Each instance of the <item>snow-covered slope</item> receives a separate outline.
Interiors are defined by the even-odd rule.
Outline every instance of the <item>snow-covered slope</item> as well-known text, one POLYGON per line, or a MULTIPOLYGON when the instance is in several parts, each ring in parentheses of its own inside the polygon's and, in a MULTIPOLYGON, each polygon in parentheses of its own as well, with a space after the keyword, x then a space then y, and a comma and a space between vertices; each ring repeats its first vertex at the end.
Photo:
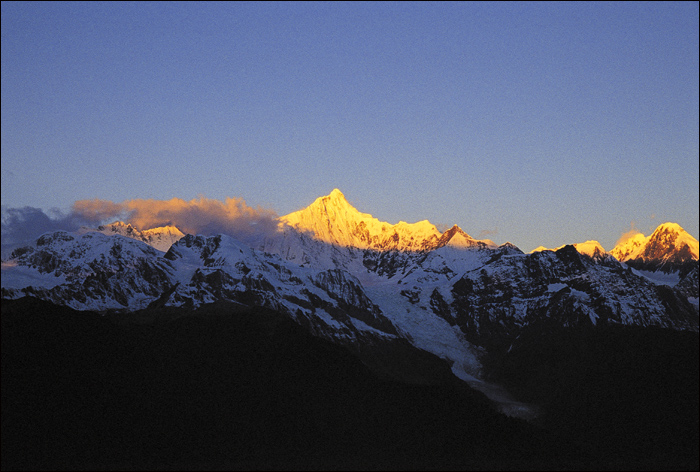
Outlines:
POLYGON ((345 271, 322 271, 302 268, 275 256, 258 252, 226 235, 211 237, 185 235, 164 254, 140 241, 117 234, 109 236, 96 232, 73 235, 62 231, 41 236, 34 245, 15 251, 15 258, 3 263, 2 286, 3 297, 15 298, 26 295, 31 295, 74 308, 96 310, 123 309, 134 310, 149 306, 197 306, 219 300, 231 300, 250 305, 266 306, 286 313, 298 320, 303 316, 314 333, 331 338, 355 339, 359 330, 392 337, 396 331, 364 293, 360 281, 345 271))
MULTIPOLYGON (((613 257, 633 269, 635 273, 658 285, 674 286, 697 268, 698 264, 698 240, 685 231, 681 226, 675 223, 663 223, 650 236, 646 237, 641 233, 635 234, 618 243, 610 252, 606 252, 602 246, 596 241, 573 244, 574 248, 581 254, 601 260, 613 257)), ((550 249, 540 246, 532 251, 531 254, 544 251, 558 251, 566 246, 561 246, 555 249, 550 249)), ((697 292, 697 287, 691 287, 691 292, 697 292)), ((687 285, 692 282, 685 281, 687 285)))
POLYGON ((642 233, 638 233, 628 238, 623 242, 619 243, 609 252, 621 262, 623 262, 627 260, 636 258, 644 248, 649 238, 644 236, 642 233))

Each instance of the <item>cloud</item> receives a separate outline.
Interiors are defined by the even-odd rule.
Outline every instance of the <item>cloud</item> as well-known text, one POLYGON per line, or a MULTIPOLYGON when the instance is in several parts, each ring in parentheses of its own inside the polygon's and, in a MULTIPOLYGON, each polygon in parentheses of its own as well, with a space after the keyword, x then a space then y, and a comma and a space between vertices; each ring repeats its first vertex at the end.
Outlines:
POLYGON ((488 230, 488 229, 480 231, 477 237, 477 239, 483 239, 488 236, 495 235, 499 234, 498 228, 494 228, 493 230, 488 230))
POLYGON ((125 202, 125 208, 129 213, 128 221, 138 228, 143 229, 169 225, 177 226, 184 233, 211 235, 220 233, 227 234, 242 240, 246 241, 259 235, 277 231, 276 213, 272 210, 260 208, 253 208, 247 205, 243 199, 233 198, 228 198, 223 202, 217 200, 201 197, 188 201, 176 198, 167 201, 159 200, 132 200, 125 202))
POLYGON ((90 226, 98 223, 95 219, 72 212, 66 214, 56 209, 51 209, 47 215, 42 209, 27 206, 20 208, 2 208, 1 230, 2 244, 2 259, 6 258, 14 248, 20 247, 28 244, 44 233, 61 230, 70 231, 76 231, 82 226, 90 226))
POLYGON ((636 228, 636 224, 633 220, 630 224, 630 230, 622 234, 620 238, 618 240, 615 245, 616 246, 623 244, 630 239, 639 234, 640 234, 644 235, 636 228))
POLYGON ((123 203, 121 204, 99 199, 92 199, 90 200, 81 200, 74 202, 72 209, 72 213, 89 221, 98 222, 108 221, 125 217, 125 207, 123 203))
POLYGON ((248 242, 259 235, 276 231, 277 225, 275 212, 269 209, 253 208, 247 205, 243 199, 228 198, 224 201, 201 197, 188 201, 176 198, 168 200, 134 199, 119 203, 98 199, 77 201, 73 206, 73 212, 83 218, 108 220, 122 219, 140 230, 172 225, 185 233, 211 235, 223 233, 248 242))
POLYGON ((277 215, 273 210, 249 207, 243 199, 228 198, 224 201, 201 197, 188 201, 177 198, 169 200, 139 199, 129 200, 119 203, 97 199, 75 201, 68 215, 52 209, 49 215, 40 209, 31 207, 2 209, 2 234, 3 258, 7 257, 12 248, 28 244, 42 234, 56 230, 75 231, 82 226, 93 227, 118 220, 130 223, 139 230, 144 230, 162 226, 173 225, 185 233, 206 235, 227 234, 249 244, 255 243, 277 231, 277 215))

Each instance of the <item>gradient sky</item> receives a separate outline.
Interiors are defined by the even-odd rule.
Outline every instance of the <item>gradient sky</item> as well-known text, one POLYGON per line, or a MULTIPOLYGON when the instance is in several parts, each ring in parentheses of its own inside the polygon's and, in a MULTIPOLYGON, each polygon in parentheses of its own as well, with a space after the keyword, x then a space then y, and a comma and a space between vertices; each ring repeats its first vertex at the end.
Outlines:
POLYGON ((2 208, 69 209, 76 200, 97 198, 117 202, 139 198, 244 198, 249 205, 272 209, 281 215, 300 209, 337 186, 355 207, 387 222, 428 220, 437 225, 457 224, 473 236, 514 243, 525 251, 596 239, 608 250, 633 225, 647 236, 661 222, 675 221, 697 238, 699 214, 699 77, 698 2, 676 3, 339 3, 164 3, 2 2, 2 208))

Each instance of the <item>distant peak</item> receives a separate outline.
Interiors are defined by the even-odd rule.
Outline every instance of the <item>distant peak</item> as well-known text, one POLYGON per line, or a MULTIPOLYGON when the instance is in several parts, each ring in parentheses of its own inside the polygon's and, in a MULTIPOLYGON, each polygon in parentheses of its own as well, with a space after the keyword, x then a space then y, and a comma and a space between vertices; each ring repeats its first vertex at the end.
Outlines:
POLYGON ((437 242, 437 247, 449 246, 453 247, 464 248, 472 247, 478 243, 457 225, 453 225, 450 229, 446 231, 442 234, 437 242))
POLYGON ((395 225, 380 221, 369 214, 360 212, 348 202, 341 191, 336 188, 328 195, 317 198, 310 206, 279 218, 282 223, 314 235, 315 239, 340 246, 389 250, 424 250, 433 248, 441 233, 426 220, 411 224, 400 222, 395 225))
POLYGON ((672 259, 682 260, 687 259, 697 260, 699 255, 698 240, 684 230, 679 224, 671 222, 665 222, 655 229, 651 236, 647 237, 640 233, 620 241, 610 253, 622 262, 635 261, 664 261, 672 259))
POLYGON ((185 235, 176 226, 172 225, 166 225, 168 226, 157 227, 148 229, 141 232, 145 235, 157 234, 161 233, 170 234, 181 236, 180 237, 185 235))
POLYGON ((569 246, 573 247, 579 254, 583 254, 595 258, 604 258, 608 254, 600 243, 595 240, 588 240, 581 243, 569 244, 557 247, 558 248, 547 248, 543 246, 539 246, 531 251, 530 254, 546 251, 553 251, 555 252, 563 249, 569 246))
POLYGON ((443 233, 443 236, 447 238, 448 240, 458 234, 468 239, 473 239, 472 237, 462 230, 459 226, 455 224, 448 230, 443 233))
POLYGON ((667 222, 658 226, 649 238, 648 237, 649 244, 654 244, 658 241, 663 241, 663 244, 672 244, 674 241, 683 242, 687 240, 696 242, 698 241, 685 231, 678 223, 667 222))
POLYGON ((573 245, 579 253, 592 257, 596 258, 600 258, 605 257, 607 253, 603 247, 598 241, 594 240, 588 240, 582 243, 577 243, 573 245))

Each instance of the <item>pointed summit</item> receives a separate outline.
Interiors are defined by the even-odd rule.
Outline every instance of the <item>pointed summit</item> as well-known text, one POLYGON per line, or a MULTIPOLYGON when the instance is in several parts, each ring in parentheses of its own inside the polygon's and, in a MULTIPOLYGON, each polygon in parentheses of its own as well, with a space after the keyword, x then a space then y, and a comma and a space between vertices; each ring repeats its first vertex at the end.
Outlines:
POLYGON ((338 200, 347 201, 345 198, 344 194, 337 188, 336 188, 331 191, 327 198, 329 198, 332 200, 338 200))
POLYGON ((618 243, 611 253, 619 260, 636 269, 651 271, 674 272, 678 270, 682 276, 696 268, 699 257, 698 240, 688 233, 677 223, 666 222, 658 226, 648 238, 639 233, 618 243))
POLYGON ((359 213, 347 200, 343 193, 339 189, 335 188, 329 195, 318 198, 311 206, 325 206, 329 208, 328 212, 332 208, 352 213, 359 213))
POLYGON ((336 188, 329 195, 317 198, 313 203, 304 209, 289 214, 280 218, 281 222, 298 230, 313 234, 314 238, 334 245, 354 247, 365 249, 418 251, 435 247, 440 234, 436 227, 427 221, 423 221, 412 224, 401 222, 395 225, 380 221, 369 214, 361 213, 348 202, 342 192, 336 188))
MULTIPOLYGON (((585 255, 598 260, 606 259, 610 257, 611 253, 608 253, 598 241, 594 240, 588 240, 581 243, 575 243, 570 245, 574 247, 579 254, 585 255)), ((540 246, 532 250, 530 254, 545 251, 558 251, 569 245, 563 245, 556 248, 547 248, 543 246, 540 246)))
POLYGON ((336 188, 328 195, 317 198, 312 204, 301 210, 289 214, 280 218, 281 222, 304 232, 311 232, 315 238, 328 243, 344 246, 352 246, 365 247, 368 241, 357 241, 358 237, 355 233, 360 222, 371 219, 371 215, 362 214, 349 204, 341 191, 336 188))
POLYGON ((453 225, 450 229, 444 232, 440 237, 436 245, 436 248, 444 247, 446 246, 461 249, 473 248, 474 247, 495 249, 499 245, 488 239, 479 240, 475 239, 464 231, 457 225, 453 225))
POLYGON ((453 225, 453 227, 443 233, 437 243, 437 247, 450 246, 461 248, 470 247, 476 245, 476 241, 469 235, 465 232, 457 225, 453 225))
POLYGON ((650 237, 645 237, 642 233, 638 233, 618 243, 611 253, 619 260, 623 262, 631 260, 662 260, 667 259, 675 254, 681 253, 685 259, 698 260, 698 240, 688 233, 677 223, 666 222, 658 226, 650 237))
POLYGON ((676 259, 691 259, 698 260, 698 240, 693 237, 688 233, 678 224, 668 222, 659 225, 649 238, 643 251, 641 252, 640 257, 646 260, 665 259, 671 258, 676 259))

